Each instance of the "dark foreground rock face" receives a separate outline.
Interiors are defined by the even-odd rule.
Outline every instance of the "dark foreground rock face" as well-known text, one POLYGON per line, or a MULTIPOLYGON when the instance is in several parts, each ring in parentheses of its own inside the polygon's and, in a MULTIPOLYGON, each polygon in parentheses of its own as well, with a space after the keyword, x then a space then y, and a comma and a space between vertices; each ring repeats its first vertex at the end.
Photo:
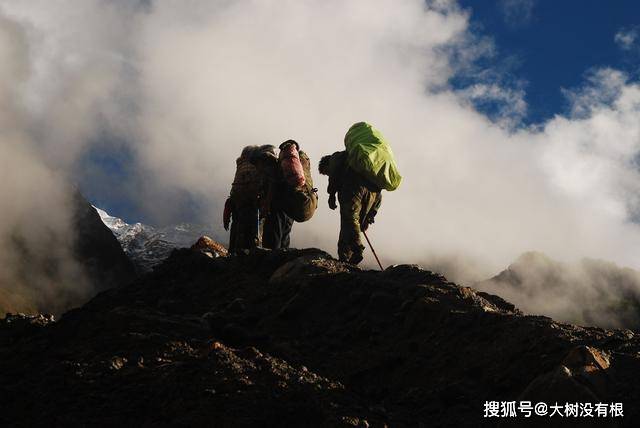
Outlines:
MULTIPOLYGON (((637 426, 640 415, 640 342, 632 331, 611 331, 560 324, 546 317, 526 316, 498 297, 449 283, 445 278, 414 266, 395 266, 383 272, 362 271, 334 260, 319 250, 264 251, 243 257, 211 258, 197 251, 179 250, 153 272, 124 287, 106 291, 81 308, 68 313, 58 322, 18 317, 0 322, 0 423, 7 425, 113 426, 117 424, 153 426, 494 426, 505 420, 483 418, 485 401, 581 401, 624 402, 624 417, 615 419, 616 426, 637 426)), ((545 426, 550 419, 538 418, 530 426, 545 426)), ((575 424, 585 425, 586 419, 574 419, 575 424)))

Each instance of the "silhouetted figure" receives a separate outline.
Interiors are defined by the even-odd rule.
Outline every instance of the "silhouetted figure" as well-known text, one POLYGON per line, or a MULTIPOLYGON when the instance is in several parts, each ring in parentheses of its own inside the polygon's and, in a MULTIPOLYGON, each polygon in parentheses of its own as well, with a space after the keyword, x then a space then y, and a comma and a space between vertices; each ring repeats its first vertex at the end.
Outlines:
POLYGON ((328 191, 329 195, 329 207, 333 210, 337 209, 336 194, 340 205, 341 224, 338 245, 338 253, 340 261, 357 264, 362 261, 364 248, 362 244, 360 235, 361 231, 366 231, 370 224, 374 224, 374 220, 382 201, 381 190, 348 166, 346 151, 340 151, 322 158, 319 165, 319 172, 329 177, 328 191))

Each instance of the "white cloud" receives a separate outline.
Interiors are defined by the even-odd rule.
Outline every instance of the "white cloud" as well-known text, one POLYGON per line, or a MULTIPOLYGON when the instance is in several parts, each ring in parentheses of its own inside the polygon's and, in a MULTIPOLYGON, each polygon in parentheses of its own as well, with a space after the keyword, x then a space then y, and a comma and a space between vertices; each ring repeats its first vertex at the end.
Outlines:
POLYGON ((527 112, 527 104, 524 98, 525 94, 523 89, 512 88, 501 86, 497 84, 477 83, 457 92, 462 97, 478 105, 489 103, 495 106, 493 108, 496 112, 495 116, 500 124, 506 127, 514 127, 520 124, 527 112))
POLYGON ((638 28, 634 27, 635 28, 627 28, 619 30, 614 36, 614 40, 621 50, 629 51, 637 48, 638 46, 639 37, 638 28))
POLYGON ((562 89, 563 94, 571 104, 571 113, 574 118, 589 116, 600 108, 611 106, 620 96, 626 85, 628 78, 624 72, 610 68, 601 68, 590 70, 586 75, 585 82, 580 88, 570 90, 566 89, 562 89))
POLYGON ((499 0, 499 6, 506 24, 512 27, 518 27, 526 25, 530 23, 534 15, 535 0, 499 0))

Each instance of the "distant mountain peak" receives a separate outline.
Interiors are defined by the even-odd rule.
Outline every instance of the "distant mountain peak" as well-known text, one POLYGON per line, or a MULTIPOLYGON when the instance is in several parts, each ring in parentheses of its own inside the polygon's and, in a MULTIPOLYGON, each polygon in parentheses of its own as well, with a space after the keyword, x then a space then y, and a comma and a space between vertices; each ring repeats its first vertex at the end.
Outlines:
POLYGON ((219 234, 209 226, 189 223, 183 223, 162 227, 155 227, 138 222, 133 224, 129 224, 120 218, 111 215, 103 209, 94 206, 104 224, 109 228, 119 241, 124 251, 130 258, 139 272, 147 272, 167 258, 174 249, 191 247, 201 236, 216 236, 219 234))

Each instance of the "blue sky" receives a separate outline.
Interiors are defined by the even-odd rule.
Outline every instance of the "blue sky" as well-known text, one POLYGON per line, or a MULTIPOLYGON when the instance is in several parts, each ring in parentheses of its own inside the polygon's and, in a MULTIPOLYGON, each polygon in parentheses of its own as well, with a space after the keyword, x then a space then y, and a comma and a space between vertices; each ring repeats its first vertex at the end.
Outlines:
MULTIPOLYGON (((474 33, 490 37, 495 43, 495 56, 486 61, 486 65, 501 67, 505 74, 504 78, 523 85, 528 111, 524 121, 528 123, 539 123, 557 114, 565 113, 568 107, 561 88, 570 89, 579 86, 584 80, 585 73, 594 68, 611 67, 627 72, 632 80, 637 80, 640 68, 640 41, 637 36, 634 44, 626 49, 614 40, 619 32, 637 34, 640 23, 640 0, 507 0, 461 0, 460 5, 471 12, 470 19, 474 33)), ((468 83, 467 78, 453 84, 468 83)))

